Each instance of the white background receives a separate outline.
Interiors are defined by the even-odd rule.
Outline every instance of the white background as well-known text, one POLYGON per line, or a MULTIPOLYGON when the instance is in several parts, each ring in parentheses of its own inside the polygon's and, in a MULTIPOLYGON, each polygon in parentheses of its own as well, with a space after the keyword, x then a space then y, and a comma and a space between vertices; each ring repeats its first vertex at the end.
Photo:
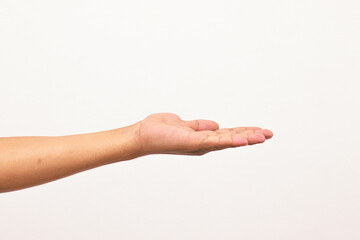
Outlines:
POLYGON ((172 239, 284 239, 360 239, 360 134, 359 130, 360 48, 360 4, 358 0, 269 0, 206 0, 70 1, 20 1, 0 0, 0 136, 51 136, 99 131, 126 126, 157 112, 174 112, 187 121, 198 118, 216 120, 222 127, 257 126, 273 130, 274 138, 261 145, 218 151, 199 157, 154 155, 102 167, 40 186, 0 195, 0 240, 55 239, 172 239))

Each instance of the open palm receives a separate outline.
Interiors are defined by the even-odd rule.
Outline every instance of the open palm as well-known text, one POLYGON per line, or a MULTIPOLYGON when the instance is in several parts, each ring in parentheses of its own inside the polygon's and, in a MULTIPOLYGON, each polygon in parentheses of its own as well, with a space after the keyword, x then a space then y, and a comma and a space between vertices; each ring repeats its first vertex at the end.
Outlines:
POLYGON ((211 151, 219 150, 232 147, 236 147, 256 144, 261 143, 273 136, 272 131, 255 127, 246 127, 226 128, 220 129, 216 122, 209 120, 199 120, 185 121, 175 114, 169 113, 159 113, 150 115, 139 123, 138 140, 143 154, 155 154, 160 153, 169 154, 202 155, 211 151))

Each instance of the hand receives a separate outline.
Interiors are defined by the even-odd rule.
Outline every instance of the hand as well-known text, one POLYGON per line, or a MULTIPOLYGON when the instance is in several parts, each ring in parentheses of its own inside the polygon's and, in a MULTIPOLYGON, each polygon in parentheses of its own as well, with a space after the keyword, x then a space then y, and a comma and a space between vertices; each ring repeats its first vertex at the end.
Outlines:
POLYGON ((169 113, 159 113, 150 115, 138 123, 138 141, 142 155, 151 154, 170 154, 193 155, 202 155, 211 151, 220 150, 227 148, 251 145, 264 142, 267 139, 271 138, 274 134, 269 130, 263 129, 256 127, 248 127, 226 128, 220 129, 216 122, 208 120, 201 120, 185 121, 175 114, 169 113))

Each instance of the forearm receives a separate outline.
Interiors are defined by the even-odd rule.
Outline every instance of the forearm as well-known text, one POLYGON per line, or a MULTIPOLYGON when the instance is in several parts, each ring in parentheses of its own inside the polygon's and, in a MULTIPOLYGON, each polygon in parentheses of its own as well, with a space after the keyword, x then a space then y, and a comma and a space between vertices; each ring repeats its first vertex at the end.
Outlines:
POLYGON ((127 127, 94 133, 64 136, 54 137, 20 137, 0 138, 0 192, 12 191, 41 184, 71 175, 86 170, 100 166, 124 160, 128 160, 140 156, 136 135, 137 135, 137 125, 135 124, 127 127))

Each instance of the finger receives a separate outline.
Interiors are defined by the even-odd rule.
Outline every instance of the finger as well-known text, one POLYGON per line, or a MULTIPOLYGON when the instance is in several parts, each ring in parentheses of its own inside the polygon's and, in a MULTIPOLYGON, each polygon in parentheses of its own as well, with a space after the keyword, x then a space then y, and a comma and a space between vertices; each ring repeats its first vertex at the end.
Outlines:
POLYGON ((204 120, 201 119, 197 120, 185 121, 186 124, 191 128, 196 131, 200 131, 207 130, 215 131, 215 130, 219 129, 219 125, 215 122, 210 120, 204 120))
POLYGON ((233 137, 233 143, 235 147, 245 146, 248 145, 248 141, 247 137, 242 136, 238 134, 235 134, 233 137))
POLYGON ((238 127, 234 128, 224 128, 216 130, 216 132, 221 133, 227 132, 230 131, 234 131, 238 133, 242 131, 251 130, 261 130, 261 128, 259 127, 238 127))
POLYGON ((266 129, 262 129, 258 130, 254 130, 234 131, 241 134, 248 134, 248 135, 256 133, 256 134, 260 134, 264 135, 266 139, 270 139, 273 135, 273 134, 270 130, 266 129))
MULTIPOLYGON (((251 145, 262 143, 266 141, 266 136, 260 132, 261 133, 255 133, 261 130, 243 130, 240 134, 230 129, 226 129, 228 130, 220 134, 219 133, 215 134, 206 134, 205 137, 203 133, 201 136, 199 131, 194 134, 197 136, 196 139, 197 144, 192 145, 196 148, 192 150, 202 152, 207 152, 221 150, 228 148, 238 147, 242 146, 251 145)), ((207 132, 206 130, 201 133, 207 132)), ((208 132, 211 133, 211 131, 208 132)))
POLYGON ((267 129, 263 129, 258 132, 256 130, 255 133, 260 133, 264 135, 266 139, 269 139, 273 137, 273 132, 267 129))
POLYGON ((248 144, 251 145, 265 142, 266 138, 263 134, 255 133, 253 134, 249 134, 247 140, 248 140, 248 144))
POLYGON ((229 133, 225 133, 227 134, 222 134, 217 136, 218 138, 218 142, 216 148, 225 149, 223 148, 233 147, 233 134, 229 133))
POLYGON ((273 135, 273 134, 270 130, 266 129, 262 129, 257 127, 240 127, 236 128, 225 128, 214 131, 219 134, 220 134, 228 132, 234 132, 238 134, 250 134, 255 133, 262 134, 264 135, 266 139, 270 139, 273 135))
POLYGON ((229 133, 211 135, 199 137, 199 141, 196 150, 212 151, 225 149, 226 148, 244 146, 248 145, 247 135, 240 135, 228 132, 229 133))

